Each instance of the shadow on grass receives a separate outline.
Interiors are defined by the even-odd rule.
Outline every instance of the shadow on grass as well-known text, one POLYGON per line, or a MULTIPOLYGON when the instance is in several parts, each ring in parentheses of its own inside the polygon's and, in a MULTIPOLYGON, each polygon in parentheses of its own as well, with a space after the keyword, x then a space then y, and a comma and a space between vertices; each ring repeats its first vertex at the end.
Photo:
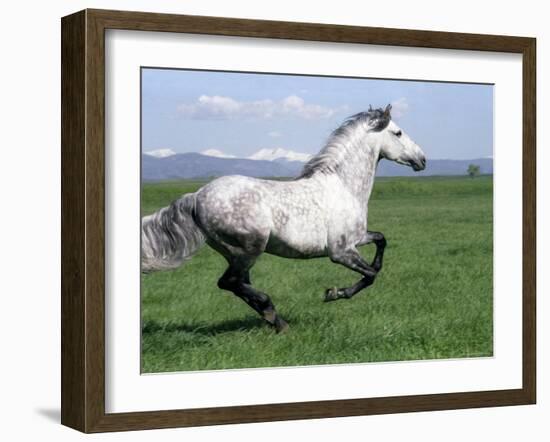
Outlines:
POLYGON ((238 331, 249 331, 253 329, 268 328, 269 326, 265 321, 259 318, 250 317, 250 318, 228 320, 213 324, 201 323, 203 324, 189 324, 181 322, 160 323, 154 320, 148 320, 143 322, 142 327, 142 335, 152 335, 156 333, 185 333, 196 334, 204 336, 211 336, 238 331))

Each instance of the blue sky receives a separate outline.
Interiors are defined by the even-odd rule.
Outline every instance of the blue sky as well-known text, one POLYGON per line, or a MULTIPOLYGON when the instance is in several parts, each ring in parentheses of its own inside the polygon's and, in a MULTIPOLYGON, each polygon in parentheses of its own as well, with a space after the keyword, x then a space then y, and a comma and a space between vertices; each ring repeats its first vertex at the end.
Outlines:
POLYGON ((231 155, 246 157, 263 148, 281 148, 312 154, 320 150, 331 131, 338 127, 347 116, 368 109, 369 103, 378 108, 393 103, 393 117, 397 124, 419 144, 430 159, 469 159, 492 156, 493 146, 493 86, 487 85, 327 77, 172 70, 144 68, 142 72, 142 145, 144 151, 168 148, 180 153, 217 149, 231 155))

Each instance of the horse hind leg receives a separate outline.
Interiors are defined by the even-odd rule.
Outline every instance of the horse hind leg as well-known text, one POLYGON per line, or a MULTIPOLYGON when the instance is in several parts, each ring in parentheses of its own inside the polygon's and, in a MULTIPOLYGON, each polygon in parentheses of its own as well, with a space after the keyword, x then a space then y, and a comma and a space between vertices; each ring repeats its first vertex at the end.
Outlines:
POLYGON ((231 291, 249 305, 253 309, 277 331, 277 333, 282 333, 288 329, 288 325, 284 319, 278 314, 269 296, 266 294, 252 287, 250 280, 249 271, 257 258, 246 258, 234 259, 229 260, 229 266, 218 282, 218 287, 224 290, 231 291))

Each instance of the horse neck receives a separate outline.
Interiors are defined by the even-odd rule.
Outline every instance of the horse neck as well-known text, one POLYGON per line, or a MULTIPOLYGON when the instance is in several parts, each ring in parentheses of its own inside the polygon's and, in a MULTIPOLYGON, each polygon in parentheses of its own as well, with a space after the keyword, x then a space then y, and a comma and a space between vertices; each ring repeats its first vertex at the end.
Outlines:
MULTIPOLYGON (((376 167, 378 163, 378 150, 365 144, 365 140, 358 138, 354 140, 353 137, 342 139, 337 138, 331 140, 329 144, 324 148, 325 153, 331 152, 333 160, 331 168, 331 173, 337 174, 340 180, 350 193, 356 197, 363 210, 367 211, 367 206, 374 182, 374 177, 376 173, 376 167)), ((327 177, 326 171, 319 171, 315 174, 322 179, 327 177)))
POLYGON ((365 211, 372 191, 378 160, 378 153, 376 149, 361 145, 351 145, 347 150, 344 160, 338 168, 337 173, 344 185, 357 199, 365 211))

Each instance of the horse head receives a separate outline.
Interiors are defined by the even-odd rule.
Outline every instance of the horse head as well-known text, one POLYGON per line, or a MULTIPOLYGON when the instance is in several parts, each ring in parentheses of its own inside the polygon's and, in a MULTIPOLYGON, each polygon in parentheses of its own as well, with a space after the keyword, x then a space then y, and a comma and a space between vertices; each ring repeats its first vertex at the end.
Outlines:
POLYGON ((391 118, 391 105, 388 105, 384 110, 370 108, 368 112, 370 115, 368 126, 368 132, 369 144, 378 146, 380 158, 384 158, 400 164, 407 165, 418 171, 425 169, 426 165, 426 158, 424 153, 421 149, 391 118))

